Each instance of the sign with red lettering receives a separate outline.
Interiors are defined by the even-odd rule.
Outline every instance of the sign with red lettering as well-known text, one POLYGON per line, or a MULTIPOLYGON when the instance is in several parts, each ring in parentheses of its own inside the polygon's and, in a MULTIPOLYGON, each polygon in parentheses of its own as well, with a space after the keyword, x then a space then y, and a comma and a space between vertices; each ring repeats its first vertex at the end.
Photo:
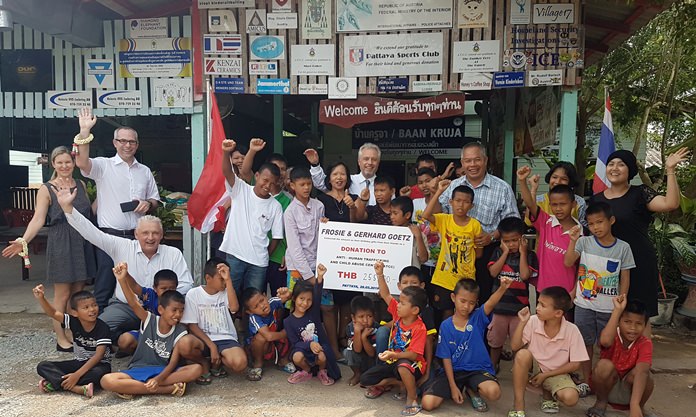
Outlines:
POLYGON ((344 128, 349 128, 357 124, 388 120, 406 120, 435 119, 464 115, 464 93, 447 93, 419 99, 402 99, 382 98, 371 96, 362 96, 353 100, 321 100, 320 105, 319 123, 331 124, 344 128))
POLYGON ((400 294, 397 285, 400 272, 405 267, 411 265, 414 242, 414 236, 408 227, 371 225, 367 224, 334 222, 329 222, 320 224, 317 257, 317 262, 323 264, 328 269, 325 277, 324 288, 361 292, 378 292, 378 283, 373 264, 380 260, 385 264, 384 271, 385 279, 392 294, 400 294))

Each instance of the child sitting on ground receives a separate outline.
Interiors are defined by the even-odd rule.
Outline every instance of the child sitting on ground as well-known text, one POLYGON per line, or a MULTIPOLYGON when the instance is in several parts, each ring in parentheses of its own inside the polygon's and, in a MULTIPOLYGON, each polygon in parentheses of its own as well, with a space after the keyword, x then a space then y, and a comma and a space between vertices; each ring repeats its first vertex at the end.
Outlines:
POLYGON ((284 321, 284 325, 289 341, 292 361, 299 370, 288 378, 288 382, 294 384, 303 382, 312 378, 312 374, 317 370, 316 375, 323 385, 331 385, 342 376, 329 342, 321 320, 320 307, 324 277, 327 271, 325 265, 319 264, 317 270, 316 284, 312 279, 295 283, 292 294, 292 310, 290 314, 284 321))
POLYGON ((592 236, 581 236, 580 225, 574 228, 569 232, 570 242, 564 260, 566 266, 573 266, 580 258, 574 301, 575 307, 574 322, 581 332, 590 359, 581 365, 582 372, 586 382, 578 384, 581 397, 588 395, 590 388, 587 383, 590 379, 594 346, 599 340, 600 334, 607 324, 613 309, 612 299, 617 296, 627 294, 630 282, 630 270, 636 267, 630 244, 614 237, 611 229, 615 220, 610 206, 604 202, 591 203, 586 212, 586 219, 592 236))
MULTIPOLYGON (((463 393, 467 388, 479 394, 487 401, 495 401, 500 398, 501 392, 490 358, 487 352, 484 338, 493 310, 513 282, 509 277, 500 278, 499 287, 481 308, 477 308, 479 292, 478 284, 474 280, 462 279, 455 286, 452 297, 455 307, 453 316, 445 320, 440 327, 436 356, 442 360, 443 367, 425 390, 422 400, 423 409, 430 411, 440 406, 444 399, 451 398, 456 404, 462 404, 464 400, 463 393)), ((488 410, 488 405, 481 401, 471 401, 476 411, 483 412, 488 410)))
POLYGON ((211 375, 217 377, 227 377, 226 367, 239 374, 247 368, 247 358, 244 350, 239 342, 231 314, 235 314, 239 309, 239 303, 232 284, 229 267, 226 261, 214 257, 207 261, 204 267, 204 274, 206 285, 194 288, 186 294, 186 305, 181 322, 187 325, 190 333, 202 341, 205 346, 201 352, 201 361, 205 372, 195 381, 201 385, 209 385, 212 381, 211 375), (204 358, 210 358, 210 366, 204 358))
MULTIPOLYGON (((178 283, 178 278, 175 272, 169 269, 163 269, 154 274, 154 279, 153 288, 143 287, 138 284, 128 273, 126 280, 132 292, 139 294, 144 309, 149 312, 158 315, 158 299, 164 292, 177 289, 178 283)), ((139 330, 134 330, 122 333, 118 340, 118 352, 116 356, 118 358, 134 352, 137 346, 139 334, 139 330)))
POLYGON ((128 273, 127 264, 122 262, 114 267, 113 271, 121 287, 129 305, 137 317, 141 320, 139 342, 127 370, 104 375, 101 380, 102 389, 114 392, 123 399, 132 399, 134 394, 169 394, 179 397, 184 395, 187 383, 196 380, 203 372, 202 366, 198 364, 187 365, 179 367, 179 363, 182 358, 179 350, 184 346, 189 346, 195 343, 195 338, 187 334, 186 328, 178 323, 184 311, 185 297, 175 290, 165 292, 159 297, 158 316, 146 311, 141 305, 136 296, 127 284, 126 277, 128 273))
POLYGON ((58 312, 45 298, 43 285, 40 284, 33 289, 33 294, 47 315, 61 324, 63 328, 71 330, 73 337, 74 359, 65 361, 41 361, 37 367, 37 372, 42 378, 38 384, 40 389, 46 393, 64 390, 83 395, 89 398, 93 397, 94 387, 99 385, 100 379, 111 371, 110 359, 111 333, 107 324, 98 318, 98 307, 94 295, 87 291, 78 291, 70 297, 70 308, 75 311, 76 316, 58 312))
POLYGON ((500 221, 498 228, 501 243, 500 247, 495 249, 488 264, 489 274, 494 277, 493 290, 497 289, 500 279, 506 277, 512 279, 512 283, 494 309, 493 317, 489 326, 488 338, 491 360, 497 374, 504 343, 509 335, 511 338, 519 324, 518 311, 529 306, 529 279, 537 277, 538 262, 535 253, 528 248, 527 242, 523 235, 526 229, 524 221, 516 217, 509 217, 500 221))
POLYGON ((427 303, 427 296, 424 289, 419 286, 409 286, 400 291, 399 302, 391 295, 384 276, 384 264, 379 260, 374 266, 379 286, 379 294, 388 305, 388 311, 395 319, 390 335, 388 349, 377 356, 383 363, 379 363, 362 374, 360 383, 368 387, 365 397, 374 399, 393 386, 403 384, 406 391, 406 403, 401 415, 414 415, 420 412, 421 408, 417 400, 417 382, 427 371, 427 363, 424 356, 427 335, 426 328, 419 314, 425 307, 427 303))
POLYGON ((450 202, 452 209, 452 214, 439 213, 434 215, 434 211, 439 205, 439 198, 452 182, 448 180, 443 180, 438 183, 438 188, 422 215, 441 235, 441 249, 435 270, 431 281, 433 293, 433 307, 437 310, 442 320, 452 315, 454 307, 451 296, 453 288, 460 279, 464 278, 474 280, 476 275, 475 260, 483 255, 483 248, 475 247, 474 238, 483 232, 481 225, 476 219, 469 217, 468 212, 472 209, 474 202, 474 191, 466 185, 460 185, 452 191, 450 202))
POLYGON ((514 409, 508 412, 508 417, 525 417, 525 390, 528 383, 543 390, 543 399, 540 409, 546 413, 559 413, 559 401, 570 408, 579 401, 578 389, 569 374, 578 370, 582 361, 589 360, 579 329, 573 324, 565 320, 564 315, 571 307, 572 302, 566 288, 555 286, 542 289, 537 302, 536 315, 531 316, 528 306, 518 312, 520 322, 512 338, 511 347, 516 352, 513 365, 514 409))
POLYGON ((601 358, 594 368, 592 376, 592 386, 596 395, 596 403, 585 413, 589 417, 604 417, 608 403, 621 406, 629 406, 630 416, 655 416, 643 410, 654 388, 654 382, 650 372, 653 348, 652 341, 642 334, 649 318, 645 305, 638 301, 627 301, 623 294, 613 299, 614 308, 609 321, 600 336, 601 358))
POLYGON ((350 387, 359 383, 361 374, 375 364, 376 353, 375 347, 378 324, 374 321, 374 306, 371 300, 365 296, 355 296, 350 304, 351 312, 351 321, 347 326, 346 332, 347 340, 347 346, 344 350, 344 356, 346 363, 353 371, 353 375, 349 381, 350 387))
POLYGON ((290 299, 291 294, 287 287, 278 288, 277 297, 267 298, 264 293, 255 288, 250 287, 245 290, 242 297, 242 301, 249 318, 247 345, 253 359, 253 366, 247 371, 247 379, 251 381, 260 381, 262 377, 263 360, 273 360, 286 372, 293 374, 296 370, 295 365, 288 361, 287 357, 289 350, 289 346, 285 330, 280 330, 279 325, 284 309, 284 303, 290 299))

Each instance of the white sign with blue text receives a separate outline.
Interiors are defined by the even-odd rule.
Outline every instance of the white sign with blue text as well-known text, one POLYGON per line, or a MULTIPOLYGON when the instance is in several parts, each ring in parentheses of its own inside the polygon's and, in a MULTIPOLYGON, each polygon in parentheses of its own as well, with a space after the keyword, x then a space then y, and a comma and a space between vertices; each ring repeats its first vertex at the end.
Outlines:
POLYGON ((257 94, 290 94, 290 80, 286 78, 259 78, 256 85, 257 89, 257 94))
POLYGON ((52 109, 67 109, 71 108, 76 109, 84 107, 93 107, 92 102, 92 91, 63 91, 51 90, 46 93, 47 108, 52 109))
POLYGON ((138 109, 143 107, 141 90, 107 90, 97 92, 97 108, 131 108, 138 109))

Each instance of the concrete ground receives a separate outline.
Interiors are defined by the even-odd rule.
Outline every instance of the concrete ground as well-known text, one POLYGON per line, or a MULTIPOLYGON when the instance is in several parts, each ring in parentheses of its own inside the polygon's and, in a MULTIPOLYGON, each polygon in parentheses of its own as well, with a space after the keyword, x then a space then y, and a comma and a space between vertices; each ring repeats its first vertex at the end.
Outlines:
MULTIPOLYGON (((239 375, 214 380, 212 385, 204 387, 192 384, 183 398, 158 397, 139 397, 132 401, 124 401, 109 393, 98 392, 91 400, 70 393, 41 394, 35 385, 39 379, 35 371, 36 364, 42 359, 69 359, 71 355, 55 353, 50 320, 42 314, 31 293, 31 287, 46 280, 43 255, 33 255, 30 281, 22 282, 18 259, 0 259, 0 371, 0 417, 27 416, 134 416, 175 415, 236 417, 241 416, 325 416, 338 417, 397 416, 404 405, 387 394, 376 400, 365 399, 363 389, 346 386, 351 370, 342 366, 344 378, 331 387, 324 387, 316 379, 300 385, 291 385, 286 382, 287 375, 275 369, 266 369, 262 382, 249 382, 239 375)), ((696 334, 678 329, 656 329, 654 371, 657 388, 647 408, 660 417, 688 417, 696 415, 696 392, 688 387, 696 382, 696 334)), ((499 376, 503 394, 501 400, 490 405, 489 416, 506 416, 512 403, 511 362, 504 362, 499 376)), ((469 405, 457 406, 448 401, 442 408, 432 413, 421 412, 421 415, 477 415, 469 405)), ((573 409, 562 408, 560 415, 579 417, 594 403, 594 397, 584 399, 573 409)), ((541 417, 538 395, 528 392, 526 397, 529 417, 541 417)), ((128 358, 115 360, 113 368, 117 370, 127 367, 128 358)), ((624 412, 609 410, 607 417, 627 416, 624 412)))

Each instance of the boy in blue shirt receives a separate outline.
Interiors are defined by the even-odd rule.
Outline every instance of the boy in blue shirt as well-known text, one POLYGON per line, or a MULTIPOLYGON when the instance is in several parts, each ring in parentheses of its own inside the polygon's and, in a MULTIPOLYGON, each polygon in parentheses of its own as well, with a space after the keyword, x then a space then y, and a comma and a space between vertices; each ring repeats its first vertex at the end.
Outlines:
MULTIPOLYGON (((138 284, 129 273, 126 275, 125 280, 133 293, 139 295, 143 308, 147 311, 159 316, 158 309, 158 299, 164 292, 177 289, 178 283, 178 278, 176 273, 169 269, 164 269, 157 272, 154 276, 153 288, 143 287, 138 284)), ((117 358, 123 357, 133 353, 136 349, 139 337, 139 330, 133 330, 120 335, 118 339, 118 349, 117 358)))
POLYGON ((247 379, 251 381, 261 381, 263 360, 274 360, 284 371, 293 374, 296 370, 294 364, 288 360, 289 346, 286 332, 278 326, 282 321, 284 314, 284 305, 291 297, 291 293, 288 288, 282 287, 277 290, 277 297, 267 298, 264 293, 255 288, 251 287, 245 290, 242 297, 242 303, 249 316, 248 334, 246 343, 253 359, 253 366, 247 370, 247 379))
MULTIPOLYGON (((458 281, 451 296, 455 307, 453 316, 449 317, 441 324, 436 356, 442 360, 443 370, 428 385, 422 399, 422 409, 429 411, 433 410, 440 406, 445 399, 452 398, 455 403, 462 404, 464 400, 463 391, 468 388, 479 393, 485 400, 495 401, 500 398, 501 392, 484 340, 486 330, 490 322, 493 310, 513 281, 505 277, 500 279, 500 286, 482 307, 477 308, 479 292, 478 284, 474 280, 462 279, 458 281)), ((487 407, 477 407, 477 411, 487 411, 487 407)))

